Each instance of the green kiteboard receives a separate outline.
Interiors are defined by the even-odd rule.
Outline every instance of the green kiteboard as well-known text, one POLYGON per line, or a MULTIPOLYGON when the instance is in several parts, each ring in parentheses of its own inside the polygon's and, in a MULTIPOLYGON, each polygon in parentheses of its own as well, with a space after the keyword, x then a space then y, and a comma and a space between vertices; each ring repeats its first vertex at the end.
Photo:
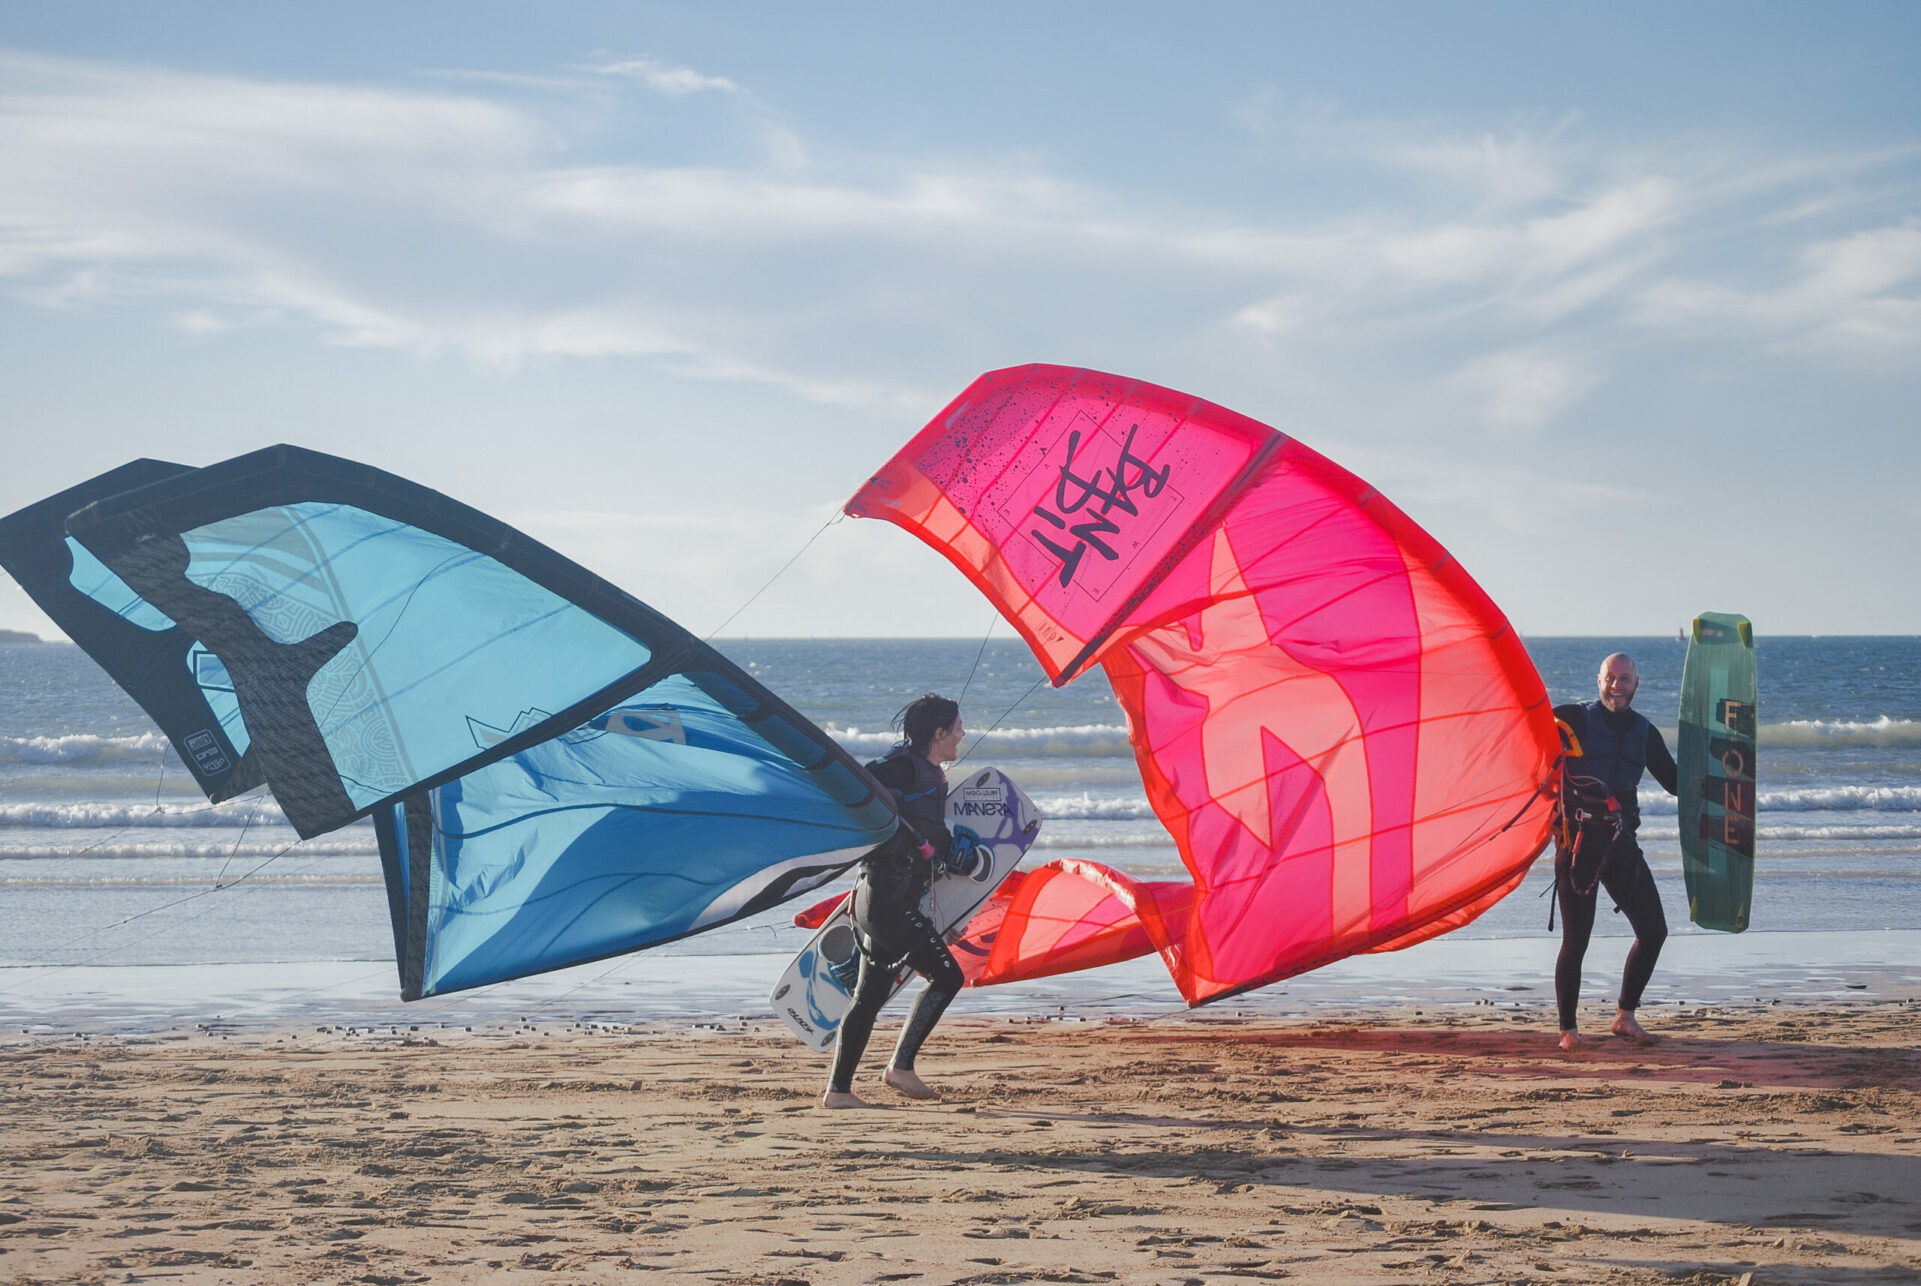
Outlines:
POLYGON ((1705 929, 1739 933, 1749 926, 1754 860, 1757 679, 1751 623, 1743 616, 1707 612, 1694 620, 1681 686, 1678 760, 1680 839, 1691 920, 1705 929))

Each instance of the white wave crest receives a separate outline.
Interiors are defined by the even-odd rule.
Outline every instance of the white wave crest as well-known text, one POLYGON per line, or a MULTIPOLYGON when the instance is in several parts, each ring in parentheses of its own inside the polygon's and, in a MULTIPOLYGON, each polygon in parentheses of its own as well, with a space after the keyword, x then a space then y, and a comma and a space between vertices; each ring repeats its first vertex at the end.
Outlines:
POLYGON ((1058 795, 1037 797, 1035 803, 1043 819, 1062 820, 1131 820, 1152 819, 1155 814, 1145 798, 1140 796, 1097 796, 1085 791, 1077 795, 1058 795))
POLYGON ((153 759, 160 754, 171 750, 166 738, 156 731, 127 737, 104 737, 92 734, 30 737, 0 737, 0 761, 32 763, 110 762, 138 758, 153 759))
MULTIPOLYGON (((994 753, 1065 758, 1094 758, 1131 757, 1132 751, 1124 725, 1088 724, 1029 728, 999 728, 979 738, 971 729, 965 744, 969 753, 994 753)), ((825 729, 851 755, 869 758, 883 754, 899 741, 898 734, 886 729, 870 731, 830 724, 825 729)))
POLYGON ((1756 800, 1759 810, 1775 812, 1842 811, 1921 811, 1921 787, 1836 786, 1803 788, 1775 791, 1760 791, 1756 800))
MULTIPOLYGON (((0 878, 0 888, 209 888, 215 888, 206 875, 182 875, 178 876, 109 876, 76 878, 52 877, 0 878)), ((218 886, 223 889, 265 886, 326 887, 356 887, 382 884, 381 875, 292 873, 288 874, 271 874, 262 872, 218 886)))
POLYGON ((165 858, 245 861, 263 859, 285 852, 284 862, 296 862, 307 858, 365 856, 378 861, 378 843, 370 829, 363 837, 315 839, 292 844, 288 840, 233 843, 112 842, 95 845, 0 844, 0 863, 19 861, 140 859, 165 858))
POLYGON ((1921 746, 1921 720, 1892 718, 1885 715, 1870 721, 1824 720, 1799 720, 1761 725, 1758 741, 1764 746, 1791 747, 1870 746, 1882 747, 1921 746))
POLYGON ((1831 840, 1850 841, 1873 840, 1910 840, 1921 839, 1921 826, 1909 825, 1774 825, 1758 823, 1757 843, 1763 846, 1770 841, 1805 840, 1831 840))
POLYGON ((29 827, 55 829, 150 828, 223 828, 283 826, 288 823, 274 800, 249 798, 217 804, 190 805, 121 803, 56 804, 52 803, 0 804, 0 827, 29 827))
POLYGON ((1044 826, 1033 847, 1037 849, 1085 849, 1174 847, 1174 841, 1165 830, 1147 830, 1091 835, 1049 833, 1044 826))

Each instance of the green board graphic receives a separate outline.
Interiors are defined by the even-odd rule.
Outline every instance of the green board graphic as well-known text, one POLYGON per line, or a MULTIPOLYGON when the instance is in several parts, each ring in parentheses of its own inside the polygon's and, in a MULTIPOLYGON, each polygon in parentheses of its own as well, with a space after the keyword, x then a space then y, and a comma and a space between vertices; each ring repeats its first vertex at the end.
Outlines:
POLYGON ((1678 761, 1680 838, 1691 920, 1706 929, 1740 933, 1749 926, 1754 860, 1755 820, 1757 685, 1751 623, 1743 616, 1706 612, 1694 621, 1681 687, 1678 761))

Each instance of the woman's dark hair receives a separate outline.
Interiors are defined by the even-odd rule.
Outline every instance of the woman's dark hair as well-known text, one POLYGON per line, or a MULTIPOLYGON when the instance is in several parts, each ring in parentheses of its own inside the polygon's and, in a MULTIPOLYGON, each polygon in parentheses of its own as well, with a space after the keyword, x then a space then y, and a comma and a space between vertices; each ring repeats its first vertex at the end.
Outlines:
POLYGON ((929 692, 908 704, 896 717, 894 725, 903 735, 902 744, 923 755, 927 752, 935 735, 943 729, 951 727, 959 717, 960 709, 957 701, 929 692))

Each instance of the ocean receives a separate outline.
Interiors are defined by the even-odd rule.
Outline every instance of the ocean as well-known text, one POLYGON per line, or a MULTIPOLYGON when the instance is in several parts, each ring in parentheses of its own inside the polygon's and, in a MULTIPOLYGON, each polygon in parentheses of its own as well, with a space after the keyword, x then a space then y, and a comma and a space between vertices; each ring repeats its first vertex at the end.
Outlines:
MULTIPOLYGON (((765 1016, 765 989, 806 936, 788 921, 796 906, 648 952, 474 993, 400 1006, 374 834, 366 824, 300 843, 264 792, 211 807, 145 715, 76 647, 0 643, 0 1027, 30 1030, 163 1024, 193 1016, 468 1021, 524 1009, 608 1018, 765 1016)), ((1644 782, 1642 843, 1660 883, 1673 937, 1649 1000, 1682 1002, 1763 992, 1913 994, 1921 990, 1921 637, 1761 637, 1757 863, 1752 929, 1735 939, 1688 925, 1673 800, 1644 782)), ((961 697, 969 734, 964 767, 998 765, 1024 786, 1046 819, 1032 862, 1082 855, 1151 879, 1180 876, 1179 856, 1145 801, 1119 712, 1099 672, 1054 690, 1017 639, 973 640, 724 640, 719 647, 862 758, 885 751, 895 711, 926 689, 961 697)), ((1469 927, 1413 950, 1344 963, 1231 1002, 1241 1011, 1329 1002, 1541 1004, 1555 949, 1547 925, 1551 873, 1542 859, 1521 888, 1469 927)), ((1039 984, 969 993, 960 1008, 1050 1016, 1151 1016, 1180 1008, 1170 981, 1152 959, 1039 984)), ((1635 656, 1644 679, 1635 703, 1673 744, 1684 644, 1671 639, 1542 638, 1527 643, 1556 701, 1591 699, 1600 658, 1619 649, 1635 656)), ((1585 992, 1594 1004, 1610 995, 1620 956, 1595 945, 1585 992)), ((1604 898, 1597 938, 1628 934, 1604 898)))

